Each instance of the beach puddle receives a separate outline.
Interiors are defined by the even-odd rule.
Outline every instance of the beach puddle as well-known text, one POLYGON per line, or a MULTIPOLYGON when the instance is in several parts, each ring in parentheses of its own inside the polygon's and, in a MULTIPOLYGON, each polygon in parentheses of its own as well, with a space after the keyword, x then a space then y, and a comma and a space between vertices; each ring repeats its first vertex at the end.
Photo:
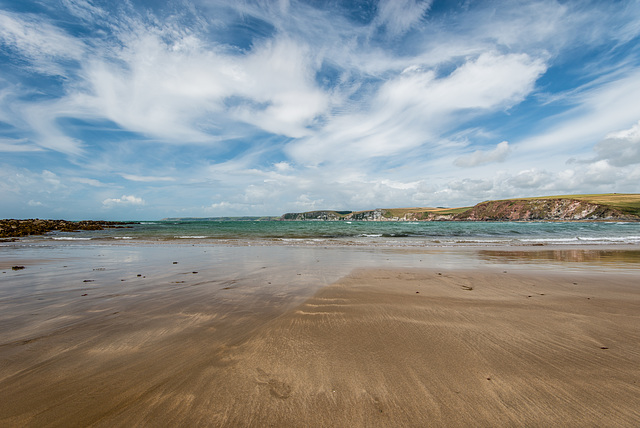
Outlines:
POLYGON ((559 249, 537 250, 517 250, 513 249, 505 250, 498 250, 484 249, 478 251, 478 256, 480 260, 491 263, 528 264, 543 264, 547 263, 558 264, 566 264, 613 268, 634 269, 640 269, 640 250, 612 250, 590 249, 559 249))

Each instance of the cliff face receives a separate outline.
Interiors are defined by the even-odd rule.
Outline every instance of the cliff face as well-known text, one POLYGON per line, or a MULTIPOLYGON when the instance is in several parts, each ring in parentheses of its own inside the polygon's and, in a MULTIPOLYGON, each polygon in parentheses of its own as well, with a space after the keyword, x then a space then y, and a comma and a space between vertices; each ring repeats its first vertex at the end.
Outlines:
POLYGON ((488 221, 492 220, 513 221, 542 220, 612 220, 616 219, 633 220, 637 219, 605 205, 570 199, 533 199, 531 200, 517 200, 491 201, 480 203, 469 210, 456 216, 456 220, 488 221))
POLYGON ((435 212, 428 212, 412 211, 403 213, 399 215, 394 214, 392 210, 376 209, 376 210, 357 212, 349 216, 348 220, 361 221, 432 221, 455 220, 455 214, 442 214, 435 212))
POLYGON ((334 211, 310 211, 312 212, 296 213, 287 213, 281 216, 280 220, 309 220, 326 221, 330 221, 345 220, 344 216, 351 213, 350 211, 344 211, 340 212, 334 211))

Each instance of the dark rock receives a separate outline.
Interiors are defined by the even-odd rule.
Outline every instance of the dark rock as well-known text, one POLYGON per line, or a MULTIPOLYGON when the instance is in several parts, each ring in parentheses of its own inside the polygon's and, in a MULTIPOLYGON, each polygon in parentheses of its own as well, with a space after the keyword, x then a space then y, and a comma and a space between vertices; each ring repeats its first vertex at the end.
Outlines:
POLYGON ((81 230, 102 230, 107 228, 124 227, 132 222, 94 221, 87 220, 78 222, 62 220, 52 220, 30 219, 21 220, 15 219, 0 220, 0 238, 12 238, 31 235, 41 235, 53 231, 73 232, 81 230))

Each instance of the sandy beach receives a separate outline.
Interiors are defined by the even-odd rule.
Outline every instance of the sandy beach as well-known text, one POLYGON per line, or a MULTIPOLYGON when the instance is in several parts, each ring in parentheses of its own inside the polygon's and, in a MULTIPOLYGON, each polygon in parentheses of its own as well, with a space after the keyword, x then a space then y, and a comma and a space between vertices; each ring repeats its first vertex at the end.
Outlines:
POLYGON ((583 250, 565 249, 554 256, 535 249, 501 252, 490 250, 411 252, 339 248, 214 248, 187 247, 95 248, 65 250, 17 254, 3 260, 0 288, 0 425, 5 426, 576 426, 637 426, 640 420, 640 290, 637 252, 621 252, 621 265, 583 250), (26 269, 13 271, 9 267, 19 261, 26 269))

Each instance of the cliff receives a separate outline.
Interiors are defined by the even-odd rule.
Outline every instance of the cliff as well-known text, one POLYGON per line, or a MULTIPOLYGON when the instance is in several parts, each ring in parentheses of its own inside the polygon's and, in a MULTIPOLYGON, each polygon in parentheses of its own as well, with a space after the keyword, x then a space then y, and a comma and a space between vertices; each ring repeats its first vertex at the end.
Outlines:
POLYGON ((537 220, 558 221, 581 220, 638 220, 638 216, 627 214, 611 206, 574 199, 533 199, 531 200, 509 200, 484 202, 457 216, 456 220, 483 221, 530 221, 537 220))
POLYGON ((488 201, 480 203, 472 207, 452 208, 411 208, 379 209, 353 212, 349 211, 314 211, 303 213, 288 213, 282 216, 281 220, 357 221, 537 221, 576 221, 580 220, 591 221, 640 221, 640 194, 602 194, 600 195, 577 195, 541 197, 488 201))

